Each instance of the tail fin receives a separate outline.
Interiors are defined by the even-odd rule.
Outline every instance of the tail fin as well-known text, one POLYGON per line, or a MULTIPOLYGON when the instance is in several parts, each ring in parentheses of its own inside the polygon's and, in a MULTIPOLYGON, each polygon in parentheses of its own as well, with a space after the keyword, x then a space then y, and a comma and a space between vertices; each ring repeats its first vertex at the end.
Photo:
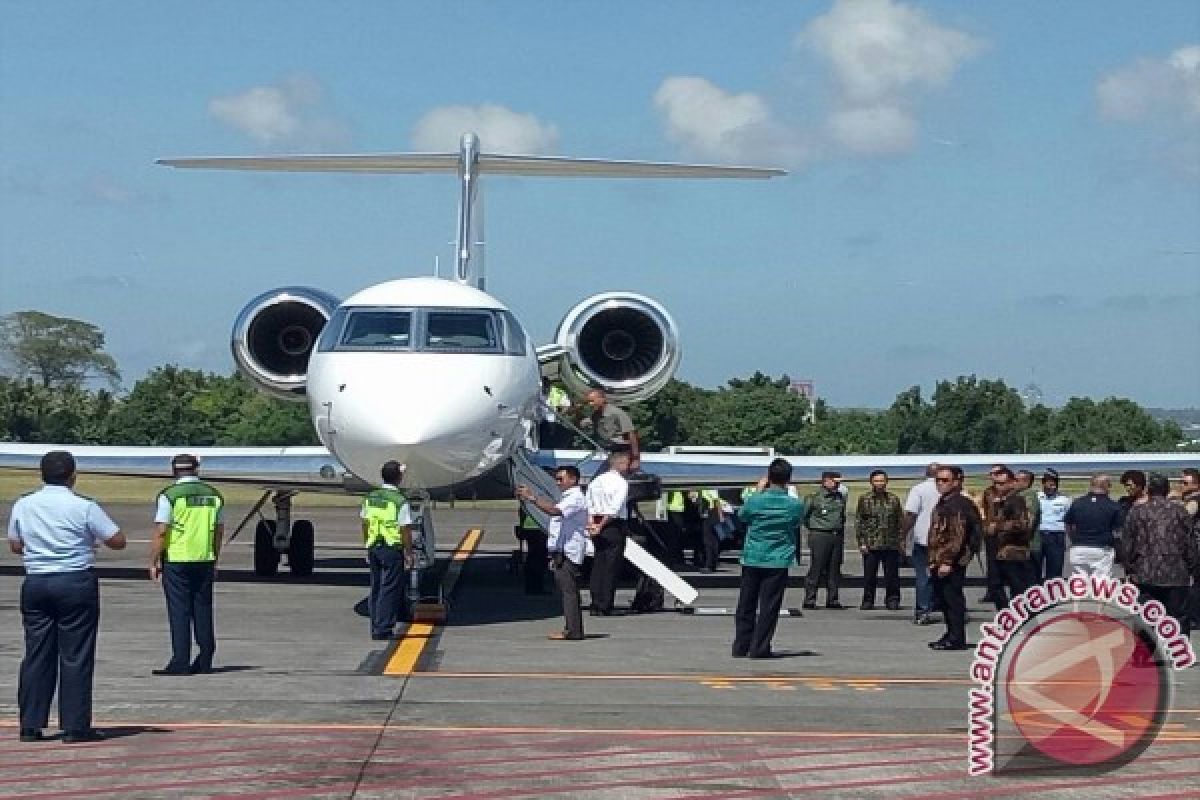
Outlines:
POLYGON ((381 174, 458 173, 461 187, 456 238, 456 279, 483 288, 482 263, 479 270, 472 270, 472 224, 476 207, 478 176, 484 174, 523 176, 612 178, 763 179, 785 175, 787 171, 772 168, 538 156, 491 154, 479 152, 479 138, 471 132, 462 136, 459 153, 421 153, 178 158, 156 160, 159 165, 187 168, 290 172, 328 172, 381 174))

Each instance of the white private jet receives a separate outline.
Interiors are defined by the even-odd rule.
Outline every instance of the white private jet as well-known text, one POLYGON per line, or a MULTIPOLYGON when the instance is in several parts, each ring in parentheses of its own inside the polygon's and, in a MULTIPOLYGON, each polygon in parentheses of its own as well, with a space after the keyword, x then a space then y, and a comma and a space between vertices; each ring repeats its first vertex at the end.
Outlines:
MULTIPOLYGON (((591 452, 532 450, 525 447, 538 422, 541 374, 556 374, 576 396, 595 386, 620 403, 649 397, 669 382, 680 360, 679 330, 666 310, 654 300, 629 292, 609 292, 585 299, 566 314, 552 344, 536 348, 512 312, 484 290, 483 264, 475 252, 479 177, 483 174, 617 178, 723 178, 764 179, 785 174, 781 169, 491 154, 481 152, 477 136, 464 134, 458 153, 283 156, 165 159, 158 163, 172 167, 299 172, 457 173, 460 185, 454 278, 424 277, 391 280, 367 288, 340 302, 324 291, 293 286, 258 295, 241 310, 233 328, 232 351, 240 371, 260 389, 284 399, 307 401, 322 447, 254 448, 195 448, 207 480, 258 485, 267 491, 241 524, 246 524, 271 498, 277 519, 258 522, 254 544, 255 570, 274 575, 285 552, 294 575, 312 573, 315 533, 311 521, 291 519, 291 500, 298 491, 360 491, 377 482, 382 463, 393 459, 407 465, 405 486, 421 495, 473 485, 472 494, 510 497, 514 478, 555 491, 544 470, 599 457, 591 452)), ((837 469, 848 479, 864 479, 873 468, 886 468, 893 477, 917 477, 931 458, 980 473, 996 462, 1034 469, 1052 465, 1072 474, 1132 465, 1153 469, 1177 469, 1190 462, 1180 454, 1090 455, 1032 455, 791 457, 796 481, 814 480, 824 469, 837 469)), ((91 473, 166 477, 173 448, 0 444, 0 467, 35 469, 43 452, 65 446, 75 454, 81 470, 91 473)), ((770 458, 762 455, 645 453, 642 468, 661 477, 665 486, 746 486, 761 477, 770 458)), ((418 515, 422 569, 434 564, 433 521, 428 509, 418 515)), ((676 577, 642 559, 663 580, 676 577)), ((667 590, 695 594, 675 582, 667 590)))

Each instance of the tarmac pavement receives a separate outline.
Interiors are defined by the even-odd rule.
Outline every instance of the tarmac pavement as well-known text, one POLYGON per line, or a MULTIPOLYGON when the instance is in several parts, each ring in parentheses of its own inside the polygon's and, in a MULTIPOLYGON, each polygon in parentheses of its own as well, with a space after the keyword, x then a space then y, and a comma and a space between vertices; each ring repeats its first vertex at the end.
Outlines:
MULTIPOLYGON (((95 689, 95 722, 115 736, 97 744, 19 743, 16 739, 16 678, 22 647, 18 606, 20 568, 14 555, 0 561, 0 733, 0 797, 490 797, 652 798, 895 797, 1198 797, 1200 770, 1200 669, 1177 673, 1172 713, 1158 740, 1137 761, 1104 775, 1033 773, 983 778, 965 776, 969 652, 936 653, 925 645, 944 629, 911 625, 911 571, 907 571, 902 611, 857 611, 860 580, 849 579, 840 599, 853 609, 806 611, 803 617, 781 619, 774 645, 784 658, 757 662, 731 658, 732 616, 663 613, 585 619, 586 641, 549 642, 545 635, 562 627, 557 596, 524 596, 520 579, 509 571, 514 511, 438 509, 439 548, 448 561, 466 530, 484 532, 472 554, 462 553, 447 626, 411 626, 404 641, 375 643, 352 606, 365 595, 367 580, 354 510, 324 509, 308 514, 317 522, 317 572, 308 580, 255 578, 247 533, 227 548, 217 591, 218 672, 189 678, 151 676, 168 658, 168 643, 162 590, 145 578, 149 508, 116 507, 109 510, 135 541, 124 553, 101 553, 102 619, 95 689)), ((728 560, 717 575, 686 575, 702 593, 696 605, 733 608, 738 567, 728 560)), ((992 617, 972 585, 967 595, 976 624, 992 617)), ((795 570, 785 605, 799 606, 801 568, 795 570)), ((858 574, 861 561, 848 551, 844 571, 858 574)), ((626 586, 617 601, 627 605, 633 591, 626 586)))

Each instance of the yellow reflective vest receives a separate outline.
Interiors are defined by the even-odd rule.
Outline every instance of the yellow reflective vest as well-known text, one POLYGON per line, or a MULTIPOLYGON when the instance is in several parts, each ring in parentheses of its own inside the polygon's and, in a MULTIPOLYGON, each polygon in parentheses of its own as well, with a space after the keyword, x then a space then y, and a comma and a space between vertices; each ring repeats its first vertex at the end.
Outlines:
POLYGON ((369 548, 379 540, 390 546, 397 546, 403 544, 403 537, 398 522, 400 511, 408 502, 406 497, 399 489, 379 488, 368 493, 364 499, 362 509, 362 518, 367 524, 364 545, 369 548))
POLYGON ((165 536, 164 561, 171 563, 215 562, 214 537, 224 500, 218 491, 206 484, 198 481, 188 481, 170 486, 161 492, 171 506, 171 517, 165 536))

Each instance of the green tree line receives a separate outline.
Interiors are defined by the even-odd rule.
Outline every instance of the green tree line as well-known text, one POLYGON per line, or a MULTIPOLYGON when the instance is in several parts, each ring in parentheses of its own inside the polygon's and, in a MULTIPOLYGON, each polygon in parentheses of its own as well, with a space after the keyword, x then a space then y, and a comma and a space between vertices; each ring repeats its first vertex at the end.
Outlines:
MULTIPOLYGON (((647 450, 676 445, 771 446, 779 452, 816 455, 1023 452, 1131 452, 1175 449, 1183 435, 1176 421, 1159 422, 1132 400, 1073 398, 1059 410, 1040 405, 1027 409, 1018 393, 1002 381, 966 376, 939 382, 927 400, 918 386, 901 391, 887 411, 832 409, 819 399, 811 409, 806 398, 790 390, 789 377, 774 378, 757 372, 748 378, 734 378, 718 389, 704 389, 675 379, 654 397, 630 409, 647 450)), ((209 446, 300 445, 317 443, 306 405, 279 401, 258 392, 241 375, 220 375, 168 365, 154 369, 123 395, 113 392, 120 376, 115 362, 104 350, 104 333, 90 323, 26 310, 0 318, 0 354, 8 365, 8 375, 0 375, 0 440, 92 444, 209 446), (90 389, 84 384, 102 380, 108 388, 90 389)))

